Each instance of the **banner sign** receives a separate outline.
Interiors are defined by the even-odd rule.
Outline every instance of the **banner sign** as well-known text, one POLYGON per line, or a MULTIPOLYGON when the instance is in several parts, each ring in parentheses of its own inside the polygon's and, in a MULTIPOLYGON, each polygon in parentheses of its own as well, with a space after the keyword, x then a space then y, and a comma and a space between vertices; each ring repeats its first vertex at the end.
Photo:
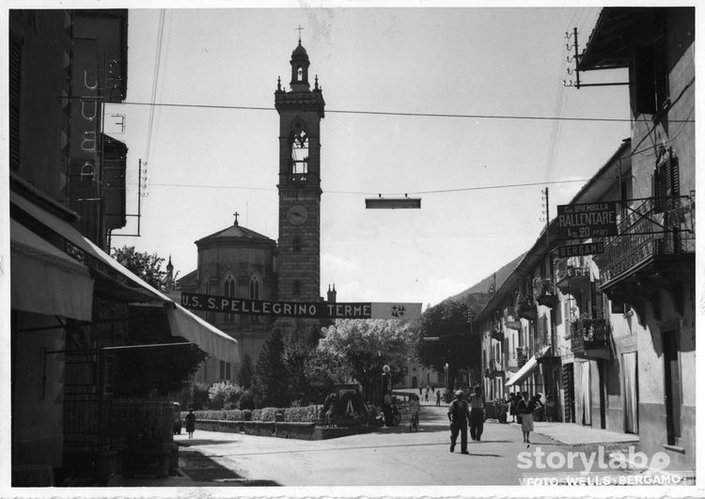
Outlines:
POLYGON ((372 302, 360 303, 297 302, 288 302, 257 300, 193 293, 181 292, 181 305, 186 308, 196 310, 240 314, 328 319, 394 319, 413 320, 421 317, 421 303, 376 303, 372 302))
POLYGON ((605 202, 599 203, 561 205, 557 205, 559 236, 562 239, 581 239, 610 236, 618 234, 617 227, 617 202, 605 202))
POLYGON ((554 249, 555 256, 562 258, 577 256, 596 254, 603 254, 605 246, 604 242, 593 242, 593 243, 559 246, 554 249))

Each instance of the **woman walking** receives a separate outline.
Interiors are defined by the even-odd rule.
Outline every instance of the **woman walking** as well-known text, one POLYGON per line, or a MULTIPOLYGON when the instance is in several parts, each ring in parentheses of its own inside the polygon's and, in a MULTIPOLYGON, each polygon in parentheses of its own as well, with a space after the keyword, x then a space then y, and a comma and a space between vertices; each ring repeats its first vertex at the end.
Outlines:
POLYGON ((521 419, 521 425, 525 444, 526 442, 528 448, 530 444, 530 432, 534 430, 533 419, 533 415, 534 405, 533 400, 529 399, 529 393, 525 391, 521 393, 521 397, 517 405, 517 412, 521 419))
POLYGON ((193 434, 195 430, 195 424, 196 418, 192 410, 189 410, 189 414, 185 417, 185 424, 189 437, 187 438, 191 439, 193 438, 193 434))

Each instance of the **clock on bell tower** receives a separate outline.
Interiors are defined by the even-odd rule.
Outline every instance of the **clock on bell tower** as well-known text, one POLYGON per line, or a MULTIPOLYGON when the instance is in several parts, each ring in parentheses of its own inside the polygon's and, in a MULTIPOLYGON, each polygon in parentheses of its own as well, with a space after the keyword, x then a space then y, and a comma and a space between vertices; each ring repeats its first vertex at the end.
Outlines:
POLYGON ((298 45, 292 53, 290 91, 283 90, 280 79, 275 94, 275 107, 280 117, 279 145, 279 179, 278 186, 279 202, 278 281, 279 299, 283 301, 296 301, 307 302, 318 301, 320 296, 320 202, 322 192, 320 186, 320 123, 324 115, 325 104, 317 76, 312 90, 308 80, 309 59, 300 39, 298 45))

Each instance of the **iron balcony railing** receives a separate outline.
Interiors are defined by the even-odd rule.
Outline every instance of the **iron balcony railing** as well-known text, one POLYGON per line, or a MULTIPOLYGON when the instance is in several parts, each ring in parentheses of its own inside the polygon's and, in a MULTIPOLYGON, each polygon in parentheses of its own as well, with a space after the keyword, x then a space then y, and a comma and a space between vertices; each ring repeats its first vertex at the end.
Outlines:
POLYGON ((580 318, 575 320, 571 324, 571 347, 572 351, 581 350, 587 350, 599 348, 605 348, 609 346, 609 340, 610 328, 608 323, 602 318, 580 318))
POLYGON ((695 252, 694 214, 694 201, 689 195, 665 198, 650 198, 637 200, 638 204, 629 207, 629 214, 622 219, 618 225, 619 236, 604 239, 605 245, 604 253, 596 255, 595 259, 600 268, 601 280, 604 286, 626 274, 633 272, 637 267, 658 255, 677 255, 695 252))
POLYGON ((556 282, 561 287, 569 286, 572 281, 583 278, 590 278, 590 270, 585 264, 583 257, 572 257, 558 260, 557 259, 555 268, 556 282))

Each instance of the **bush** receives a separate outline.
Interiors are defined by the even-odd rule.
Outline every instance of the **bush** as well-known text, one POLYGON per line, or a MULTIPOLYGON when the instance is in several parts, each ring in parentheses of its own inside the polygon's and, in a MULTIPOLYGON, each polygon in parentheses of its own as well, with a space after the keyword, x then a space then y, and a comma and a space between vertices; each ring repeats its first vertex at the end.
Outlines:
POLYGON ((299 407, 290 407, 284 409, 284 421, 289 422, 315 422, 317 417, 321 412, 320 407, 314 405, 309 406, 299 407))
POLYGON ((203 410, 208 408, 208 400, 209 402, 208 391, 209 385, 205 383, 195 383, 193 387, 192 398, 191 402, 187 404, 182 406, 185 410, 190 407, 196 410, 203 410))
POLYGON ((242 393, 242 389, 238 386, 226 381, 215 383, 209 388, 208 392, 210 403, 210 407, 217 409, 221 409, 226 408, 226 405, 230 407, 235 407, 239 398, 242 393))
POLYGON ((245 390, 241 395, 238 404, 238 408, 242 410, 250 410, 254 409, 254 398, 253 394, 251 390, 245 390))

